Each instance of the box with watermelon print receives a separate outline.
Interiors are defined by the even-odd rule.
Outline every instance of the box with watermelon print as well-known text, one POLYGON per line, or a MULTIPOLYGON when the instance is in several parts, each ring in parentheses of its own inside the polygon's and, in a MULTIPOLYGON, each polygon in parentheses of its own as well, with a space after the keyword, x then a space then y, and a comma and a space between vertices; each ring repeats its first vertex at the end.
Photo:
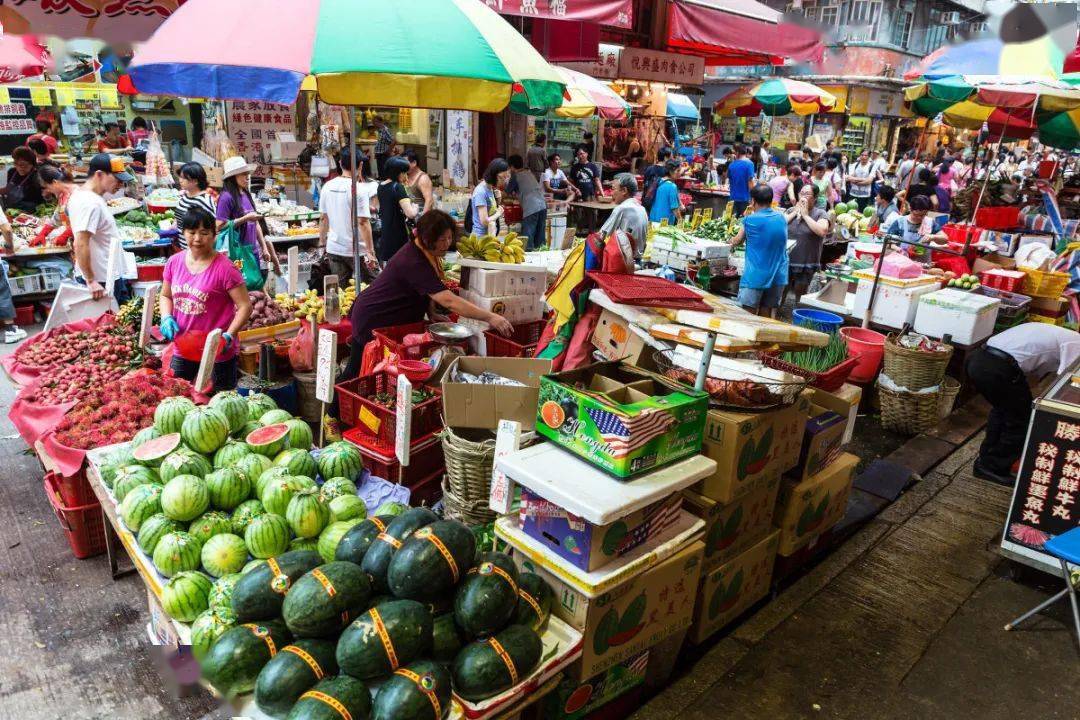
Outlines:
POLYGON ((696 599, 693 623, 688 636, 693 643, 702 643, 768 594, 779 541, 779 531, 774 530, 747 550, 704 576, 696 599))
POLYGON ((650 655, 647 650, 638 656, 614 666, 599 674, 584 681, 573 680, 579 673, 572 667, 552 692, 546 695, 542 703, 540 716, 545 720, 581 720, 586 717, 593 717, 593 713, 629 692, 643 685, 650 655))
POLYGON ((780 483, 780 476, 777 471, 755 481, 752 490, 731 503, 722 504, 690 490, 684 490, 683 495, 686 508, 705 521, 705 546, 703 572, 707 573, 744 551, 773 530, 772 520, 780 483))
POLYGON ((627 478, 700 452, 708 398, 707 394, 690 389, 623 363, 598 363, 571 371, 543 376, 539 394, 537 432, 616 477, 627 478))
POLYGON ((783 478, 776 507, 774 523, 781 531, 779 554, 787 556, 792 554, 838 522, 844 516, 858 461, 858 457, 849 453, 841 453, 835 461, 823 470, 805 480, 791 477, 783 478))

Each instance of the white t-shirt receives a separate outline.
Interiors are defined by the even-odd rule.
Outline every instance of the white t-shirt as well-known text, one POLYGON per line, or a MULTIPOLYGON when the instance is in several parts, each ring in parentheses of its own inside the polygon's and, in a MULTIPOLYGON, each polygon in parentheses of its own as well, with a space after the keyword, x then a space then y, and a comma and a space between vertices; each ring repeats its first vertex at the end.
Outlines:
POLYGON ((883 178, 888 168, 888 163, 883 157, 879 157, 878 159, 871 162, 872 169, 875 174, 880 173, 883 178))
MULTIPOLYGON (((870 196, 872 189, 872 184, 862 185, 854 183, 848 183, 848 190, 851 196, 861 198, 865 198, 870 196)), ((853 168, 850 173, 852 177, 861 179, 873 177, 873 165, 869 162, 864 165, 860 164, 856 164, 853 168)))
POLYGON ((567 177, 564 172, 560 169, 554 172, 549 168, 547 168, 542 175, 541 181, 546 182, 554 189, 564 189, 568 187, 567 177))
MULTIPOLYGON (((352 218, 350 214, 351 186, 351 178, 340 176, 326 183, 320 191, 319 210, 326 215, 329 225, 326 250, 328 254, 344 257, 353 257, 352 230, 352 218)), ((355 216, 359 218, 370 218, 369 198, 364 183, 358 183, 355 210, 355 216)))
MULTIPOLYGON (((79 188, 72 193, 68 202, 67 210, 73 234, 87 232, 91 233, 90 242, 90 259, 94 280, 104 285, 108 279, 108 266, 110 254, 116 254, 112 280, 122 276, 122 249, 121 238, 115 221, 103 197, 92 191, 84 188, 79 188)), ((76 272, 82 277, 82 271, 76 262, 76 272)))
POLYGON ((1038 379, 1046 374, 1063 372, 1070 367, 1080 353, 1080 333, 1065 328, 1043 323, 1029 322, 1008 329, 990 338, 987 342, 987 346, 1008 353, 1016 360, 1022 372, 1038 379))

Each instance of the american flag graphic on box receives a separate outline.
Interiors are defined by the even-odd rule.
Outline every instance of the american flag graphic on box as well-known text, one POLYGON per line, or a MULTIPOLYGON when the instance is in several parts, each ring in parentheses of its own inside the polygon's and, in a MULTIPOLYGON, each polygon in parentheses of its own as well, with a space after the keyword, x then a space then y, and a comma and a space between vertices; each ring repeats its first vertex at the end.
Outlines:
POLYGON ((665 432, 677 421, 669 412, 654 408, 646 409, 633 416, 622 416, 604 409, 589 408, 587 413, 596 426, 601 437, 609 447, 611 456, 616 459, 623 458, 665 432))

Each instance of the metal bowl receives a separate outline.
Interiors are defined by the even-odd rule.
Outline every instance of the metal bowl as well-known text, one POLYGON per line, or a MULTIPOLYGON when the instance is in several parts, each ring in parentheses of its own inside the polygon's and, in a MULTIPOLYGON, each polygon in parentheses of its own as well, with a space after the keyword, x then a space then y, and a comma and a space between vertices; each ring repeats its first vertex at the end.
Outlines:
POLYGON ((440 322, 428 325, 427 332, 436 340, 445 343, 457 343, 468 339, 474 335, 474 331, 470 328, 462 324, 453 322, 440 322))

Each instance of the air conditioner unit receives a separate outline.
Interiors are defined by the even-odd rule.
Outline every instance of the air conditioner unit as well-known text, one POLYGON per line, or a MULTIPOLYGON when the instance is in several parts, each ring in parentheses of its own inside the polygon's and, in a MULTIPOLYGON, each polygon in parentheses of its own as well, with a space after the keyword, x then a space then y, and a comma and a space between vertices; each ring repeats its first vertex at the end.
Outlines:
POLYGON ((950 25, 959 24, 961 19, 959 11, 954 11, 950 12, 942 12, 940 20, 941 24, 950 25))
POLYGON ((973 34, 977 34, 989 32, 990 28, 988 23, 984 21, 981 22, 977 21, 969 24, 969 32, 973 34))

